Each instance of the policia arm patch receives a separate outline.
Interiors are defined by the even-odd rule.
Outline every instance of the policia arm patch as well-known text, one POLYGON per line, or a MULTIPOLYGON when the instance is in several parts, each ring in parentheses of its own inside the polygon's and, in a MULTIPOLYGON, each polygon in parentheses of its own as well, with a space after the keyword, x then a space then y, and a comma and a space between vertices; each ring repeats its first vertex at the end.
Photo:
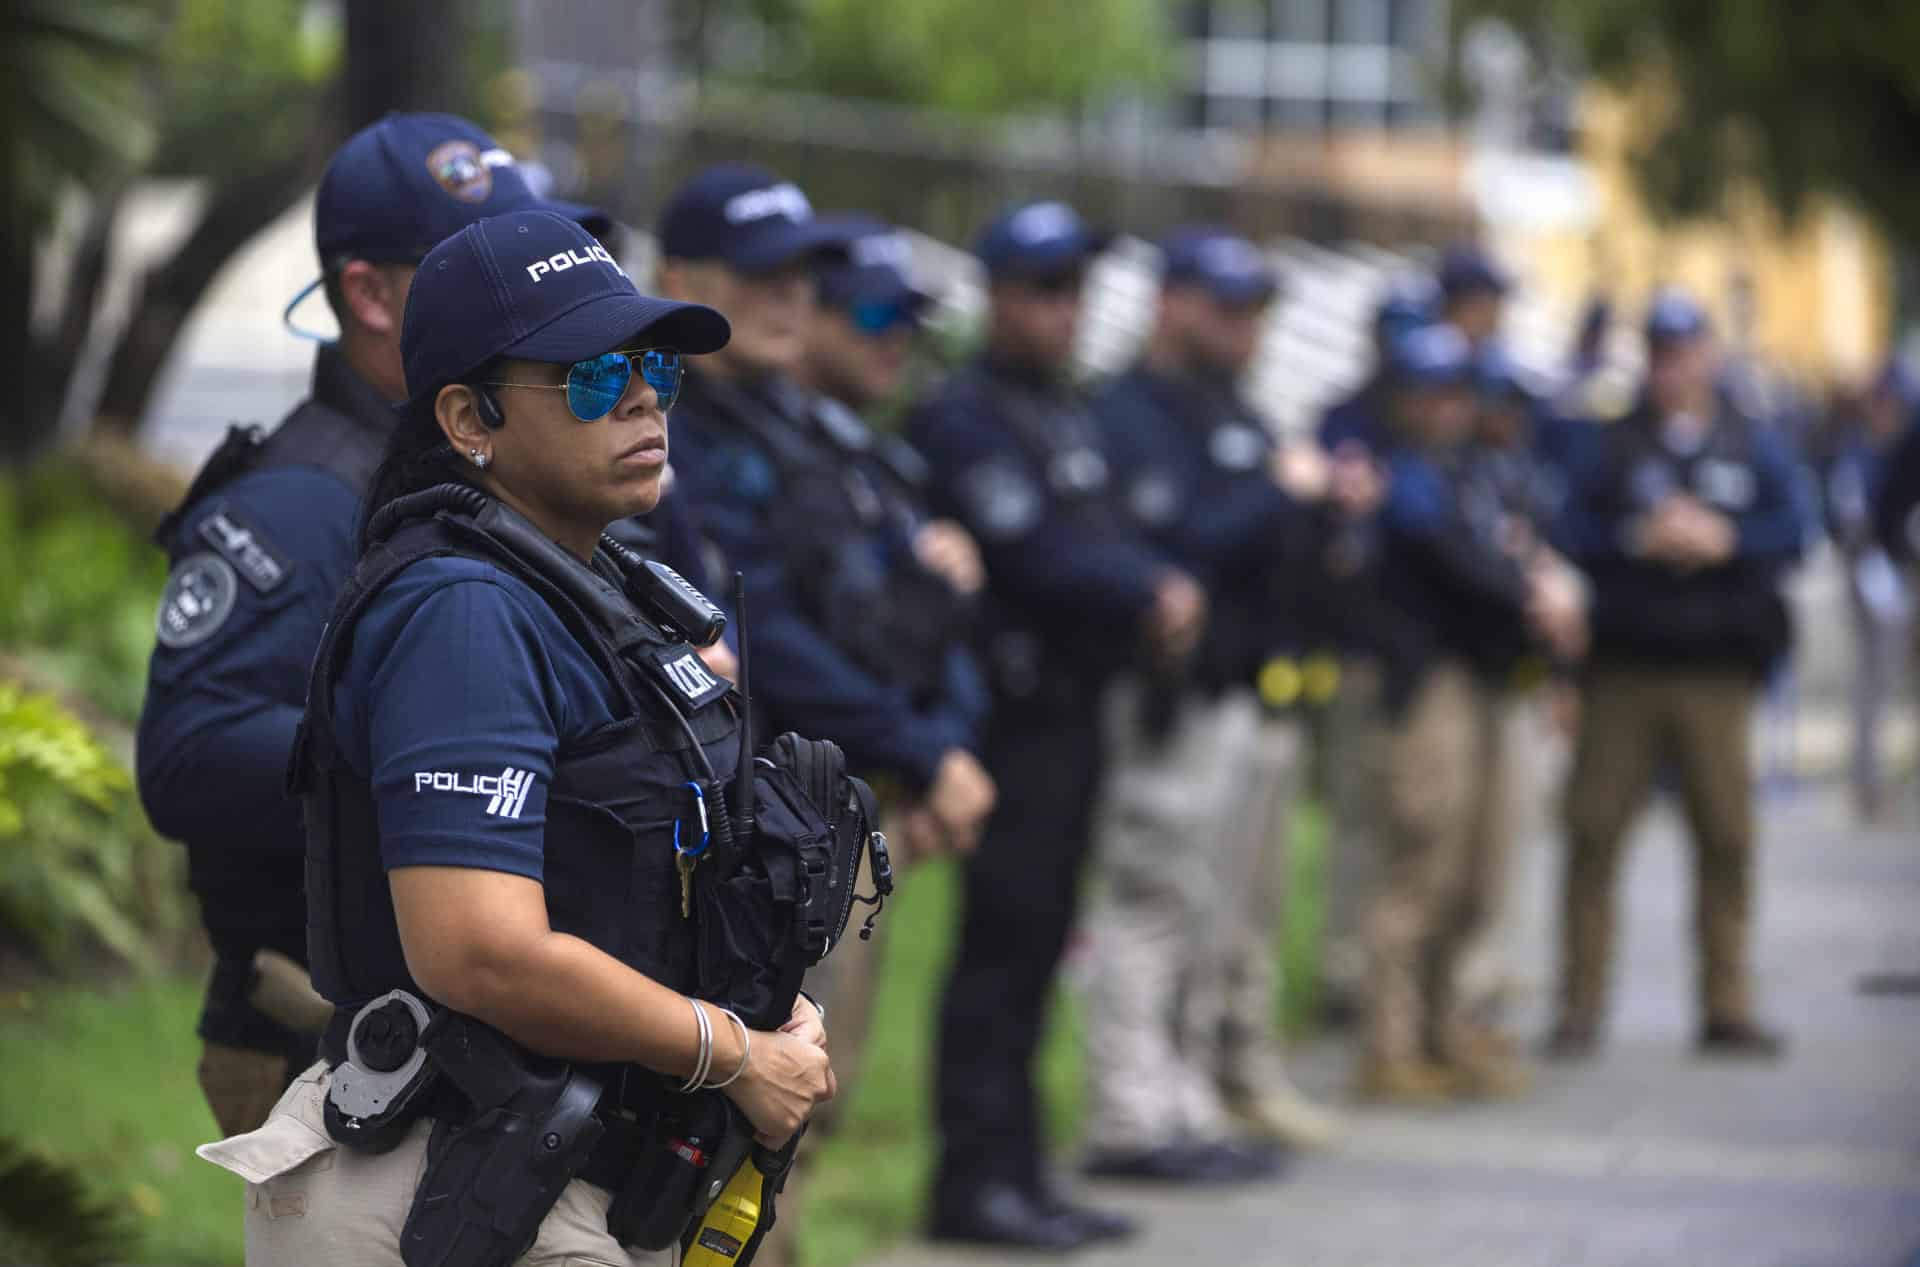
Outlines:
POLYGON ((198 532, 255 590, 264 595, 270 593, 284 583, 290 571, 290 563, 239 512, 229 507, 221 507, 200 523, 198 532))
POLYGON ((156 634, 159 644, 174 651, 193 647, 213 636, 231 615, 237 597, 238 581, 234 567, 217 554, 203 551, 184 558, 171 572, 159 603, 156 634))

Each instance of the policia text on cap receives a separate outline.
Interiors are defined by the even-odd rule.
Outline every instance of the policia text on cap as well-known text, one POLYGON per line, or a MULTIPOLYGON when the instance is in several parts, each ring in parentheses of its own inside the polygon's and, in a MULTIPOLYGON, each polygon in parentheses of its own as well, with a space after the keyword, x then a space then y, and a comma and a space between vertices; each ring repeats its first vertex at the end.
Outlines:
POLYGON ((796 990, 805 964, 788 947, 811 940, 815 958, 845 927, 851 868, 796 845, 772 862, 782 843, 832 835, 807 799, 838 799, 832 821, 866 824, 828 746, 786 736, 736 784, 739 696, 703 671, 683 632, 642 602, 645 568, 602 547, 604 526, 655 504, 665 463, 669 353, 707 353, 725 344, 728 325, 713 309, 646 298, 578 225, 542 210, 485 219, 443 242, 423 262, 409 298, 402 343, 410 402, 367 499, 361 563, 336 605, 318 656, 296 772, 307 792, 309 905, 315 985, 337 1008, 319 1062, 294 1083, 262 1129, 206 1146, 201 1154, 248 1179, 248 1263, 503 1264, 514 1261, 665 1262, 689 1225, 688 1260, 745 1261, 758 1241, 709 1231, 694 1217, 725 1181, 727 1101, 744 1121, 736 1150, 783 1145, 835 1089, 820 1015, 796 990), (591 262, 535 275, 524 265, 570 251, 591 262), (812 876, 841 887, 830 914, 812 876))

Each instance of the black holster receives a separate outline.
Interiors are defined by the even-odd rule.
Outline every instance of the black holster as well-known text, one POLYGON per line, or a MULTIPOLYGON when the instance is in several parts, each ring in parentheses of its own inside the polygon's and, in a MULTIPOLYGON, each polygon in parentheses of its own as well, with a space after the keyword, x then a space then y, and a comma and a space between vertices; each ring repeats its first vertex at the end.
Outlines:
POLYGON ((509 1267, 533 1242, 544 1218, 582 1167, 605 1128, 594 1114, 602 1090, 597 1081, 569 1064, 534 1057, 486 1025, 458 1013, 441 1012, 421 1039, 445 1083, 467 1100, 470 1112, 437 1122, 429 1140, 427 1162, 403 1231, 400 1251, 407 1267, 509 1267))

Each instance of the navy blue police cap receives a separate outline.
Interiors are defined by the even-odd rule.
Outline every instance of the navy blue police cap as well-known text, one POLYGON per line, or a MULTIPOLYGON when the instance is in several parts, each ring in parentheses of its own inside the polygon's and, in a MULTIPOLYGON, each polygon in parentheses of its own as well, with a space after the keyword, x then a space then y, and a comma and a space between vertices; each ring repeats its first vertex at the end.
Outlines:
POLYGON ((410 289, 402 327, 401 348, 410 409, 429 405, 442 386, 460 381, 499 356, 565 364, 611 351, 642 346, 672 347, 689 354, 711 353, 725 346, 731 334, 727 320, 711 308, 643 295, 609 252, 579 224, 548 210, 526 210, 481 220, 435 246, 422 263, 410 289))
POLYGON ((1705 310, 1690 296, 1678 288, 1665 287, 1656 293, 1648 308, 1644 332, 1649 343, 1655 345, 1688 340, 1704 335, 1710 330, 1710 323, 1705 310))
POLYGON ((1188 285, 1203 289, 1219 302, 1235 305, 1265 304, 1279 291, 1279 277, 1265 256, 1252 242, 1225 229, 1207 225, 1188 225, 1171 230, 1162 240, 1163 262, 1161 276, 1163 286, 1188 285))
POLYGON ((1037 278, 1061 275, 1080 267, 1111 244, 1112 234, 1089 226, 1072 207, 1060 201, 1040 201, 1016 205, 1002 212, 983 229, 975 241, 975 252, 991 278, 1037 278))
POLYGON ((1429 323, 1435 319, 1438 302, 1437 288, 1430 279, 1419 273, 1393 279, 1376 305, 1373 316, 1373 329, 1377 340, 1389 342, 1410 330, 1429 323))
POLYGON ((1535 394, 1527 376, 1502 343, 1495 339, 1489 339, 1473 352, 1475 386, 1482 395, 1491 399, 1519 403, 1533 401, 1535 394))
POLYGON ((1503 294, 1511 288, 1511 277, 1486 253, 1476 246, 1463 245, 1450 248, 1443 254, 1437 273, 1437 283, 1448 300, 1470 293, 1503 294))
POLYGON ((805 258, 845 253, 845 241, 833 225, 817 218, 806 195, 794 184, 755 164, 724 163, 705 168, 688 179, 671 197, 661 213, 658 230, 660 252, 664 257, 691 260, 720 260, 738 273, 753 275, 770 272, 805 258))
POLYGON ((611 217, 596 208, 540 198, 532 191, 512 155, 474 124, 455 115, 432 113, 392 113, 353 135, 332 157, 317 189, 315 213, 316 246, 323 268, 330 269, 353 257, 379 262, 416 262, 438 243, 478 219, 538 207, 564 215, 598 235, 610 230, 611 217))
POLYGON ((1465 386, 1471 382, 1474 372, 1472 349, 1464 335, 1454 326, 1444 323, 1433 323, 1407 331, 1392 343, 1389 361, 1392 376, 1399 385, 1416 388, 1454 387, 1465 386))
POLYGON ((854 212, 823 217, 821 222, 835 229, 845 244, 845 256, 828 257, 817 272, 820 301, 838 308, 850 308, 863 304, 896 304, 915 313, 932 303, 932 296, 915 286, 912 279, 912 246, 903 232, 876 216, 854 212))

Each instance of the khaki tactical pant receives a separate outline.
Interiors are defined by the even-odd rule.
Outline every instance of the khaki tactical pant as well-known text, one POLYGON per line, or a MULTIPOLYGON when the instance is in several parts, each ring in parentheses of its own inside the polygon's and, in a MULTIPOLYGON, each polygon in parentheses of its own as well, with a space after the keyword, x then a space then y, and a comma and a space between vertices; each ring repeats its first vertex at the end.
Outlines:
POLYGON ((1386 783, 1388 725, 1381 701, 1382 682, 1379 667, 1371 661, 1352 659, 1342 662, 1340 688, 1329 703, 1321 730, 1329 823, 1322 943, 1321 985, 1323 997, 1331 1004, 1358 1004, 1366 989, 1367 955, 1363 926, 1366 907, 1382 883, 1388 852, 1386 812, 1382 790, 1386 783))
POLYGON ((1388 742, 1385 797, 1390 847, 1381 887, 1368 906, 1365 924, 1370 970, 1365 1009, 1364 1056, 1380 1063, 1457 1056, 1470 1021, 1457 985, 1461 958, 1498 892, 1506 846, 1505 780, 1501 694, 1483 684, 1464 663, 1443 661, 1429 668, 1388 742))
MULTIPOLYGON (((391 1152, 372 1156, 337 1146, 324 1130, 322 1108, 330 1075, 324 1063, 315 1063, 281 1097, 262 1128, 200 1147, 199 1155, 246 1180, 245 1205, 246 1264, 250 1267, 317 1267, 336 1264, 357 1267, 401 1267, 400 1234, 425 1164, 431 1121, 419 1121, 391 1152)), ((604 1223, 611 1197, 603 1190, 578 1179, 565 1188, 528 1252, 516 1261, 523 1267, 659 1267, 677 1262, 677 1250, 655 1253, 630 1252, 613 1240, 604 1223)))
MULTIPOLYGON (((1178 702, 1169 734, 1155 736, 1142 732, 1142 692, 1129 681, 1115 686, 1106 704, 1111 760, 1097 820, 1102 869, 1100 893, 1088 923, 1092 947, 1086 1032, 1089 1097, 1088 1143, 1095 1149, 1149 1149, 1183 1137, 1222 1135, 1229 1121, 1208 1058, 1181 1049, 1182 992, 1214 999, 1199 1006, 1198 1016, 1216 1015, 1224 1006, 1222 958, 1243 936, 1245 920, 1238 905, 1245 891, 1232 887, 1259 870, 1243 854, 1261 833, 1248 829, 1243 810, 1258 747, 1259 708, 1248 691, 1213 698, 1191 696, 1178 702)), ((1260 1006, 1258 1024, 1271 1026, 1271 993, 1260 1006)))
POLYGON ((1735 669, 1596 665, 1583 681, 1581 726, 1564 804, 1569 850, 1563 890, 1561 1022, 1573 1027, 1598 1027, 1607 1003, 1613 935, 1616 877, 1628 831, 1651 794, 1656 776, 1664 766, 1676 772, 1693 841, 1695 865, 1695 929, 1699 944, 1699 997, 1707 1021, 1742 1022, 1752 1019, 1746 958, 1753 849, 1752 762, 1749 725, 1755 683, 1750 675, 1735 669))

